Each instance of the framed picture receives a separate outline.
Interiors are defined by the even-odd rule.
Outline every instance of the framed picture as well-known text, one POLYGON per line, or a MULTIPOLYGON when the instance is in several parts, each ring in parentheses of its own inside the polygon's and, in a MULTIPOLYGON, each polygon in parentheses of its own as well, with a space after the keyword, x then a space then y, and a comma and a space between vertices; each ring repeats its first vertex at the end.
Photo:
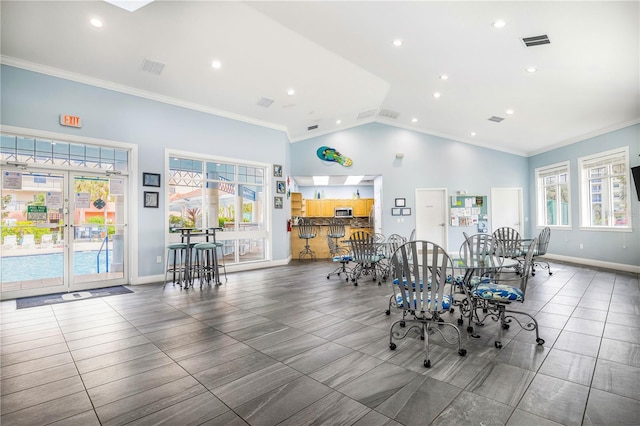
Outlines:
POLYGON ((406 199, 404 198, 395 198, 395 207, 406 207, 406 199))
POLYGON ((274 197, 274 208, 278 209, 282 209, 283 207, 283 197, 274 197))
POLYGON ((402 214, 402 208, 392 208, 391 211, 392 216, 401 216, 402 214))
POLYGON ((411 208, 401 208, 401 215, 404 216, 410 216, 411 214, 411 208))
POLYGON ((285 181, 276 181, 276 192, 280 194, 285 194, 286 192, 286 185, 285 181))
POLYGON ((147 208, 158 208, 159 206, 159 192, 151 192, 145 191, 144 194, 144 207, 147 208))
POLYGON ((161 176, 160 174, 150 173, 143 172, 143 186, 158 187, 162 186, 161 185, 161 176))
POLYGON ((282 165, 274 165, 273 168, 273 172, 275 177, 281 177, 283 176, 282 165))

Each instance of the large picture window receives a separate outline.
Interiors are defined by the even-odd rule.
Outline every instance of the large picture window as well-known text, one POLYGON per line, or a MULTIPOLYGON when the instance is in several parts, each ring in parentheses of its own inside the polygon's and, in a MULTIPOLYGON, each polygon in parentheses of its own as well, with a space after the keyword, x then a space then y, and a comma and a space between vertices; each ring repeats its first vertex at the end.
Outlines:
POLYGON ((570 177, 569 162, 564 162, 536 169, 537 213, 537 225, 540 227, 568 227, 571 225, 570 220, 570 177))
POLYGON ((217 235, 217 241, 224 243, 222 249, 226 263, 237 263, 267 259, 266 246, 267 229, 265 221, 267 204, 265 177, 267 166, 236 163, 226 161, 202 160, 172 156, 169 160, 168 186, 169 194, 169 211, 168 224, 170 233, 174 233, 175 228, 188 227, 203 229, 214 227, 224 228, 217 235))
POLYGON ((617 149, 578 159, 580 174, 581 202, 581 226, 605 229, 623 229, 631 227, 631 221, 629 197, 629 182, 628 147, 617 149))

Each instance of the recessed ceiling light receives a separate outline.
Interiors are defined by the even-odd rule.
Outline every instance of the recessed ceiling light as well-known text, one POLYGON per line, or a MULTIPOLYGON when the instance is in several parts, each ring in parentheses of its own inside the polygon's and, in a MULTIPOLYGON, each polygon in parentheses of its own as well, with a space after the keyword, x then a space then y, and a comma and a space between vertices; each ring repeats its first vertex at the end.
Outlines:
POLYGON ((527 66, 526 71, 530 73, 534 73, 538 70, 534 67, 528 67, 527 66))
POLYGON ((441 97, 441 96, 440 92, 434 92, 433 95, 434 99, 435 97, 436 99, 441 97))
POLYGON ((99 28, 103 27, 103 24, 101 20, 97 18, 93 18, 90 20, 90 24, 96 28, 99 28))
POLYGON ((492 25, 493 27, 498 28, 503 28, 506 26, 506 22, 504 20, 500 19, 494 21, 492 25))
POLYGON ((393 45, 397 47, 402 46, 403 42, 401 39, 396 39, 393 41, 393 45))
POLYGON ((476 136, 476 132, 470 132, 470 136, 476 136))
POLYGON ((411 122, 414 123, 418 122, 418 119, 416 118, 412 118, 411 122))
POLYGON ((212 68, 216 69, 220 69, 221 67, 221 62, 218 60, 213 60, 211 64, 212 68))
POLYGON ((508 115, 512 115, 514 114, 514 110, 510 109, 508 109, 504 112, 508 115))
POLYGON ((364 177, 365 176, 347 176, 347 177, 345 180, 344 185, 356 185, 360 183, 364 177))
POLYGON ((289 89, 288 88, 287 93, 289 96, 293 96, 295 94, 295 90, 293 89, 289 89))
POLYGON ((336 124, 339 124, 337 125, 341 124, 341 120, 339 118, 336 122, 336 124))
POLYGON ((312 177, 314 184, 315 185, 328 185, 329 183, 329 176, 314 176, 312 177))
POLYGON ((448 75, 444 74, 443 74, 438 77, 442 80, 446 80, 448 79, 448 75))

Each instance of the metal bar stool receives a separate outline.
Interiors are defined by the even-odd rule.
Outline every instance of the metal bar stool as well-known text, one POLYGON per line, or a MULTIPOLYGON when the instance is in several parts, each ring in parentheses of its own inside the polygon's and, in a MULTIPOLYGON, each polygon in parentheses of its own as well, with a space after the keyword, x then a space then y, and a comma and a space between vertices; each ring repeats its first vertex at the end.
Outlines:
POLYGON ((298 227, 298 237, 301 239, 305 239, 305 248, 299 252, 299 260, 302 260, 305 256, 309 256, 313 260, 315 260, 315 253, 310 247, 309 243, 309 239, 315 238, 316 234, 315 229, 313 223, 310 219, 300 219, 298 227))
POLYGON ((227 277, 226 266, 224 256, 224 249, 223 251, 224 243, 222 242, 215 242, 216 248, 215 252, 217 269, 216 273, 218 274, 217 277, 216 284, 221 284, 219 277, 220 277, 220 270, 222 269, 224 275, 225 283, 227 282, 227 277), (218 249, 220 254, 218 256, 218 249))
POLYGON ((212 242, 204 242, 195 244, 193 248, 195 255, 192 271, 192 277, 197 277, 200 283, 200 287, 202 288, 203 283, 211 284, 212 281, 217 281, 217 277, 218 271, 215 270, 217 262, 213 260, 216 255, 217 244, 212 242))
MULTIPOLYGON (((185 264, 187 253, 187 243, 172 243, 167 246, 167 258, 165 272, 164 287, 168 281, 168 276, 171 272, 173 284, 177 282, 180 286, 182 288, 183 279, 185 278, 185 264), (177 281, 175 280, 177 275, 177 281)), ((185 281, 185 288, 187 283, 185 281)))

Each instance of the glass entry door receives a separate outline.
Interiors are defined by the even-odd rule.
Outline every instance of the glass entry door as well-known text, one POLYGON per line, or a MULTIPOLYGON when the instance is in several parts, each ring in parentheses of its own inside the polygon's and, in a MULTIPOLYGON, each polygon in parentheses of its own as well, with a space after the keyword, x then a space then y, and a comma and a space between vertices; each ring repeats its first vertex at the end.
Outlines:
POLYGON ((2 223, 1 229, 2 241, 0 261, 1 289, 3 298, 9 298, 66 291, 67 287, 65 280, 65 251, 64 247, 67 219, 64 207, 67 196, 66 172, 17 170, 8 168, 2 170, 1 211, 2 223))
POLYGON ((125 283, 125 232, 126 228, 125 193, 125 179, 118 175, 112 176, 84 174, 73 174, 71 183, 73 196, 70 200, 71 226, 69 238, 72 243, 71 257, 72 271, 71 289, 85 289, 111 286, 125 283))
POLYGON ((126 219, 125 199, 126 177, 115 177, 50 170, 23 170, 4 167, 0 172, 2 179, 0 194, 1 207, 0 296, 4 299, 64 292, 126 284, 128 277, 125 263, 126 255, 126 219))

